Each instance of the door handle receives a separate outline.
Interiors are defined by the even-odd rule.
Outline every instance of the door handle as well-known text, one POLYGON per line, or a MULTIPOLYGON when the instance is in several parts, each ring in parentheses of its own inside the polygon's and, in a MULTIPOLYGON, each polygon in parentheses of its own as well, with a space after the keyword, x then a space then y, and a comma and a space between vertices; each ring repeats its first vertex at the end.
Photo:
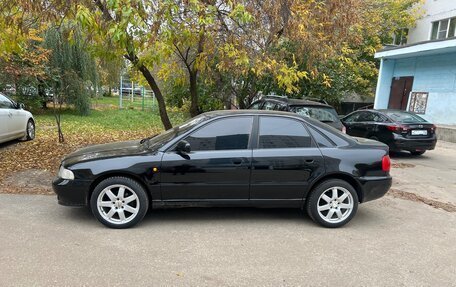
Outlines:
POLYGON ((314 163, 314 160, 312 159, 306 159, 305 162, 308 163, 314 163))
POLYGON ((240 165, 242 163, 242 159, 240 158, 233 158, 232 161, 232 163, 236 165, 240 165))

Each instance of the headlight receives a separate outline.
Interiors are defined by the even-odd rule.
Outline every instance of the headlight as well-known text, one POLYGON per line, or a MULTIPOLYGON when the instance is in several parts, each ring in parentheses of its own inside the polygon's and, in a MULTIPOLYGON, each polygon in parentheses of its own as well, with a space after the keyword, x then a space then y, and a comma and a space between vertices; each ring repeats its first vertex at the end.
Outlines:
POLYGON ((64 179, 70 180, 74 180, 74 175, 72 171, 64 168, 65 167, 61 166, 58 173, 58 177, 64 179))

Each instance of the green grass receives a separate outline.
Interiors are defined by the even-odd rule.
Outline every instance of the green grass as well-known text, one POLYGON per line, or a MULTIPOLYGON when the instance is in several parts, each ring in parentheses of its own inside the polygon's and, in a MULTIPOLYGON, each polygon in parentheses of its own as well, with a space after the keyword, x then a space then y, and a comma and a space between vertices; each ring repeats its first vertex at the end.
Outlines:
MULTIPOLYGON (((158 111, 147 111, 128 109, 117 109, 91 110, 90 115, 86 116, 78 116, 73 110, 65 109, 61 113, 62 128, 65 133, 78 133, 83 134, 93 132, 126 131, 138 131, 147 130, 153 132, 158 132, 164 129, 159 116, 158 111)), ((35 118, 37 123, 37 131, 45 130, 56 126, 53 111, 54 110, 50 109, 39 114, 35 114, 35 118)), ((186 120, 188 116, 181 112, 169 112, 170 119, 174 125, 179 124, 186 120)))
MULTIPOLYGON (((132 98, 128 95, 124 95, 122 102, 122 108, 129 109, 136 109, 152 111, 156 111, 157 107, 157 103, 155 99, 153 99, 149 96, 144 98, 144 101, 141 96, 137 95, 132 98)), ((94 108, 105 108, 109 107, 114 108, 118 108, 120 104, 118 96, 114 96, 110 97, 103 97, 95 98, 91 99, 91 103, 94 108)))
POLYGON ((108 105, 108 104, 111 105, 118 107, 119 103, 119 97, 117 96, 113 96, 111 97, 103 97, 95 98, 91 99, 91 101, 92 105, 96 106, 101 104, 108 105))

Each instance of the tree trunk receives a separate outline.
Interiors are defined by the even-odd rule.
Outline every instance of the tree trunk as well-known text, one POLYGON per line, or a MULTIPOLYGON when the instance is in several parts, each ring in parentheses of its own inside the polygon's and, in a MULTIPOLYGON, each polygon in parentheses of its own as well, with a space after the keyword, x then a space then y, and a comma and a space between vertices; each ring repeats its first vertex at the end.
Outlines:
POLYGON ((38 88, 38 96, 39 96, 41 100, 42 108, 45 109, 47 108, 47 97, 45 89, 44 81, 39 79, 38 88))
POLYGON ((54 96, 53 102, 53 106, 54 116, 56 121, 57 129, 58 133, 59 143, 64 143, 65 141, 63 133, 61 126, 61 115, 62 101, 58 101, 57 98, 58 98, 56 94, 54 96), (59 102, 59 106, 58 110, 56 107, 56 103, 59 102))
POLYGON ((148 68, 141 64, 138 68, 148 83, 154 93, 158 103, 160 117, 165 130, 171 129, 172 125, 167 114, 165 101, 160 89, 157 84, 154 78, 150 72, 148 68))
POLYGON ((198 103, 197 78, 197 74, 198 72, 194 70, 189 70, 190 86, 190 92, 191 100, 190 113, 193 118, 199 114, 198 103))

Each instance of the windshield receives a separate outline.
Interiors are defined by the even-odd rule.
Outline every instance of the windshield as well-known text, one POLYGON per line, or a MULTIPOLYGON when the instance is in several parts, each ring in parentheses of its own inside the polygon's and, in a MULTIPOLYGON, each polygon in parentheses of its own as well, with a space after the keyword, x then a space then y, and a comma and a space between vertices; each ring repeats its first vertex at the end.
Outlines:
POLYGON ((201 115, 187 121, 179 126, 172 128, 161 133, 155 136, 145 140, 143 143, 146 144, 148 149, 157 149, 176 137, 186 132, 191 129, 198 124, 206 119, 206 116, 201 115))
POLYGON ((385 114, 390 117, 393 121, 401 123, 423 123, 427 121, 417 115, 408 112, 400 111, 386 111, 385 114))
POLYGON ((289 110, 300 115, 312 118, 322 122, 337 122, 339 121, 338 116, 335 110, 331 108, 327 107, 313 106, 291 106, 289 110))

